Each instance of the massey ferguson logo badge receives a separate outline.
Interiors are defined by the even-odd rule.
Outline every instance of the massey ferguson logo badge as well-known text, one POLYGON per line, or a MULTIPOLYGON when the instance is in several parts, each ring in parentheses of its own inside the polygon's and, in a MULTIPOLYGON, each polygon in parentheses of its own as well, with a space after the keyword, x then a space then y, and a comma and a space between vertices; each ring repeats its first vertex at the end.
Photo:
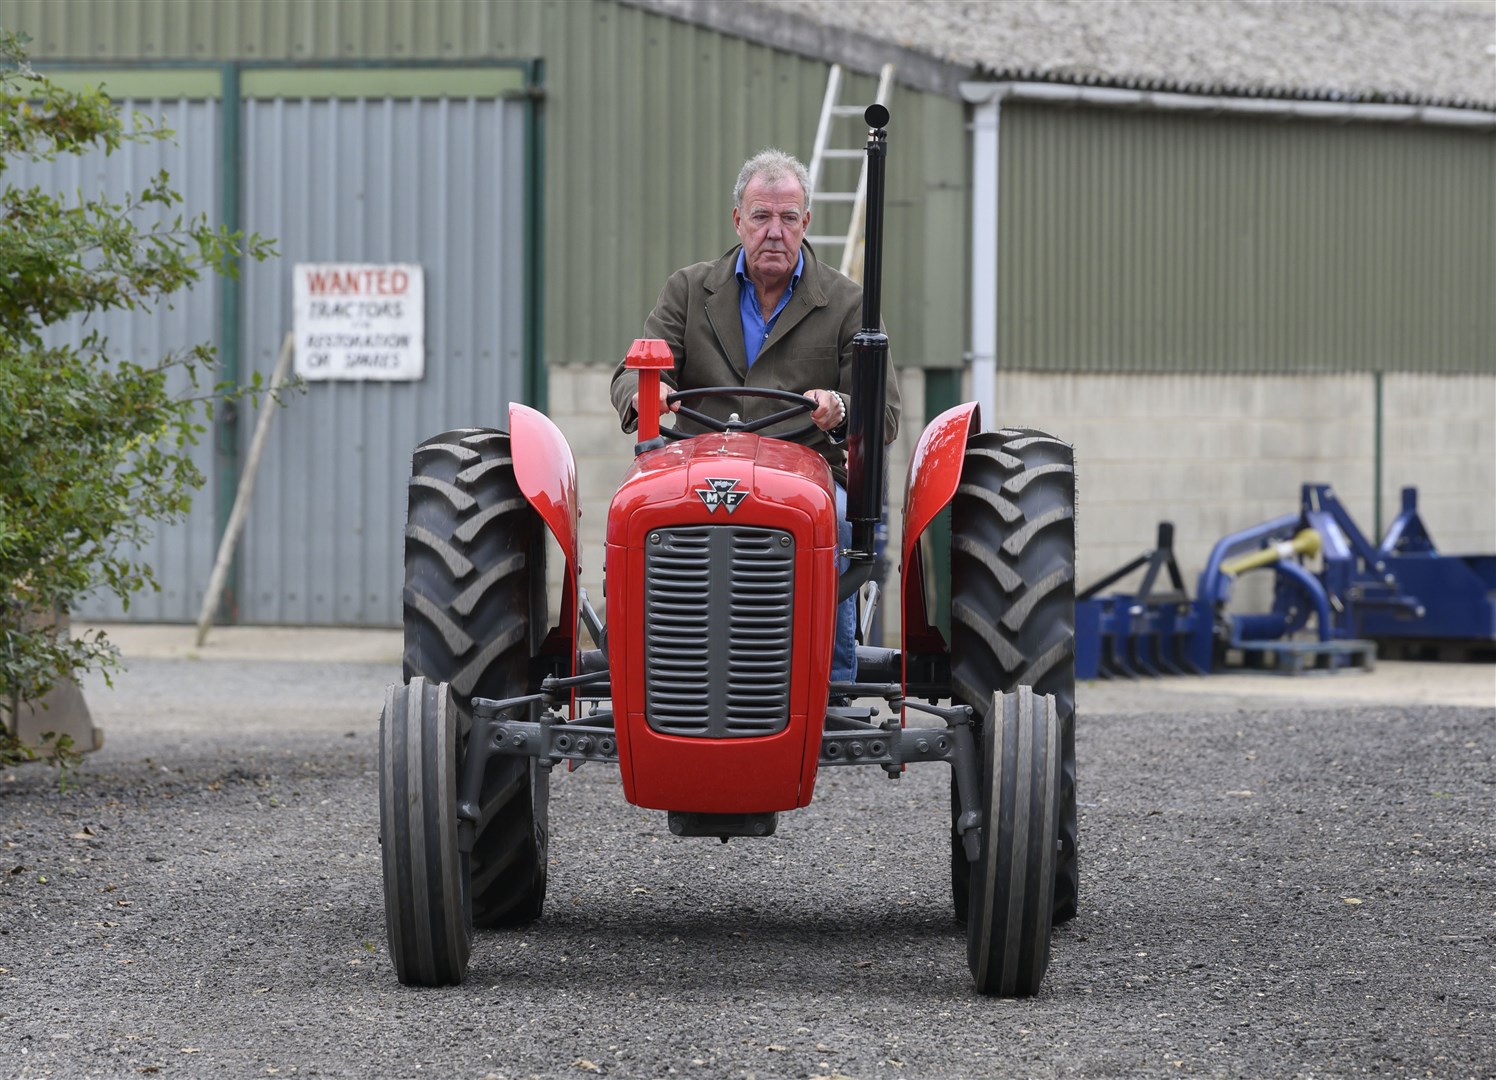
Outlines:
POLYGON ((706 478, 710 487, 705 489, 695 489, 709 511, 713 513, 720 507, 724 507, 730 515, 746 497, 748 492, 735 490, 740 480, 735 479, 720 479, 706 478))

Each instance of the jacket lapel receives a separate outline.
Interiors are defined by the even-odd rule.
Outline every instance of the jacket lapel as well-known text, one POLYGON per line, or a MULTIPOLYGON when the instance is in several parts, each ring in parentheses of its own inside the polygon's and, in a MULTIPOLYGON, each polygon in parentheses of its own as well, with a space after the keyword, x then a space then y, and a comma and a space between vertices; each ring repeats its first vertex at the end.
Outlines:
POLYGON ((739 249, 735 247, 720 260, 703 284, 708 294, 705 306, 708 322, 732 369, 740 381, 747 378, 748 367, 742 330, 739 289, 735 274, 736 258, 739 249))

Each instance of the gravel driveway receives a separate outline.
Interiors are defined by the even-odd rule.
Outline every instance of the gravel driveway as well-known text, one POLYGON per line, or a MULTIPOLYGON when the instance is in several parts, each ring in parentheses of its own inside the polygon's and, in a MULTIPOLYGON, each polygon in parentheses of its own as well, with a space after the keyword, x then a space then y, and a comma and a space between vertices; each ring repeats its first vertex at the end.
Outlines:
POLYGON ((672 838, 661 814, 627 806, 615 773, 594 765, 556 777, 552 802, 552 875, 544 920, 520 931, 479 933, 467 985, 437 991, 399 987, 385 950, 377 832, 377 712, 396 663, 299 641, 289 654, 350 657, 320 663, 274 659, 275 650, 135 655, 113 691, 91 682, 85 694, 108 740, 61 793, 54 773, 34 766, 0 773, 0 1076, 258 1076, 627 1077, 1496 1076, 1496 671, 1383 664, 1374 674, 1322 679, 1222 677, 1081 688, 1082 898, 1081 917, 1057 930, 1044 993, 1029 1001, 982 1000, 971 992, 962 933, 950 916, 945 770, 918 766, 894 783, 875 770, 829 770, 810 808, 784 817, 774 839, 730 843, 672 838))

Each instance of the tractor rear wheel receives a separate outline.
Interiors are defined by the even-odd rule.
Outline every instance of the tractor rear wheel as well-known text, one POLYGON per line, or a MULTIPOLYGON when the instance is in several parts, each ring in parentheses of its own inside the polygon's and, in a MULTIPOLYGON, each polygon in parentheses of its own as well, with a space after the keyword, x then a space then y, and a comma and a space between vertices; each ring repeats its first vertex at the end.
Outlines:
MULTIPOLYGON (((494 429, 459 429, 425 440, 414 452, 405 543, 403 676, 451 683, 464 749, 472 724, 469 703, 474 696, 499 700, 531 692, 531 662, 547 629, 543 524, 516 485, 509 435, 494 429)), ((472 916, 478 926, 514 925, 532 920, 541 914, 546 886, 548 775, 529 757, 492 755, 484 774, 472 866, 472 916)))
POLYGON ((380 836, 383 868, 387 938, 398 978, 404 984, 436 986, 463 982, 469 961, 473 929, 469 885, 469 858, 459 851, 457 812, 457 714, 448 686, 416 677, 409 684, 389 686, 380 723, 380 836))
POLYGON ((981 761, 982 806, 979 857, 971 867, 967 938, 969 966, 979 993, 1009 997, 1036 995, 1048 966, 1053 912, 1059 806, 1059 738, 1053 697, 1038 698, 1025 686, 1014 692, 995 696, 982 735, 981 761))
MULTIPOLYGON (((1060 848, 1054 890, 1054 921, 1058 924, 1076 916, 1078 904, 1078 816, 1076 799, 1074 606, 1075 602, 1075 479, 1072 447, 1038 430, 1005 429, 973 435, 968 441, 959 486, 952 504, 951 575, 951 672, 953 697, 974 709, 976 722, 985 726, 994 695, 1030 686, 1036 695, 1055 697, 1061 756, 1060 848)), ((953 900, 957 920, 966 921, 970 867, 953 825, 959 814, 959 796, 953 775, 951 853, 953 900)))

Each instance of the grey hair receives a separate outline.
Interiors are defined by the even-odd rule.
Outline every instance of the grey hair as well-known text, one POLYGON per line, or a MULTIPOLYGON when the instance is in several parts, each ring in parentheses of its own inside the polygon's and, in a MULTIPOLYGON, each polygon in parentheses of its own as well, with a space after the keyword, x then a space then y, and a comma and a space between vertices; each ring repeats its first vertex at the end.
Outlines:
POLYGON ((749 158, 742 166, 733 190, 734 208, 741 209, 743 205, 743 193, 750 182, 756 177, 768 184, 775 184, 789 177, 795 178, 801 186, 804 197, 802 209, 809 210, 812 193, 808 170, 798 159, 776 148, 768 148, 749 158))

